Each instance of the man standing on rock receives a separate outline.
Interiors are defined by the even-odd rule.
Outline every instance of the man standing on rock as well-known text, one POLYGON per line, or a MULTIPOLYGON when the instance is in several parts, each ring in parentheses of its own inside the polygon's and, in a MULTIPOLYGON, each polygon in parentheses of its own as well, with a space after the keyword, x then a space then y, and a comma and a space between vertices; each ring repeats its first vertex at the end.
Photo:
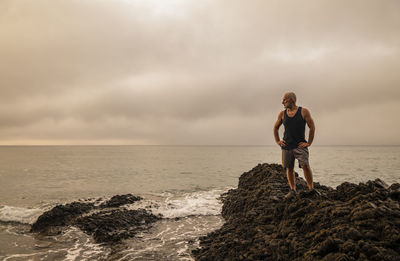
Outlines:
POLYGON ((274 137, 276 142, 282 149, 282 163, 283 167, 286 171, 288 182, 290 187, 290 191, 287 196, 288 197, 294 196, 296 193, 296 186, 294 172, 295 159, 299 161, 299 165, 303 170, 307 185, 310 191, 314 189, 312 173, 308 160, 309 156, 308 148, 313 142, 315 130, 315 126, 308 109, 296 106, 296 96, 294 92, 289 92, 284 95, 282 103, 286 109, 279 113, 278 118, 274 126, 274 137), (279 139, 279 129, 283 122, 285 128, 283 140, 279 139), (305 128, 306 122, 310 130, 308 141, 305 140, 305 128))

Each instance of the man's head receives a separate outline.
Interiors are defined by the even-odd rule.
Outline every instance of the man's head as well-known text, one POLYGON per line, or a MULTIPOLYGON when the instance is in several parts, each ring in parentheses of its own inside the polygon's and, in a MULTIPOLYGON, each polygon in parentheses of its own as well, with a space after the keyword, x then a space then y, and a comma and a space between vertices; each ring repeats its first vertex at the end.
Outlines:
POLYGON ((288 92, 287 94, 286 92, 283 98, 282 103, 283 104, 285 108, 290 108, 296 105, 296 96, 294 92, 288 92))

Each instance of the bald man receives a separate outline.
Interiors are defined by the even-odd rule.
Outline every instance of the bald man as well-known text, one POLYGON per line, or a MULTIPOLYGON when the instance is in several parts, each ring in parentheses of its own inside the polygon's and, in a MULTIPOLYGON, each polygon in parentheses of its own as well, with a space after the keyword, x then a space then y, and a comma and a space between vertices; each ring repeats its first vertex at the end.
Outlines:
POLYGON ((296 105, 296 96, 294 92, 289 92, 284 95, 282 102, 285 109, 279 113, 278 118, 274 126, 273 132, 276 143, 282 148, 282 162, 283 166, 286 171, 287 178, 290 188, 290 192, 285 196, 288 198, 296 195, 296 186, 294 172, 295 159, 298 159, 299 165, 303 170, 307 185, 310 191, 314 191, 313 177, 309 162, 309 155, 308 148, 312 143, 314 138, 315 128, 314 122, 309 111, 305 108, 296 105), (279 127, 283 124, 285 128, 283 140, 279 139, 279 127), (310 128, 308 142, 305 138, 305 124, 310 128))

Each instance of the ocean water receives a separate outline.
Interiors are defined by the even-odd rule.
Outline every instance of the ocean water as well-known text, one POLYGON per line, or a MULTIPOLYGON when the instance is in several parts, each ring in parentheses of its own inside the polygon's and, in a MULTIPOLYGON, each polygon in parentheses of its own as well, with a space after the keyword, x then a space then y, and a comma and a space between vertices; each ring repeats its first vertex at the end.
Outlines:
MULTIPOLYGON (((225 222, 220 215, 222 205, 218 198, 221 193, 237 186, 239 176, 260 163, 280 163, 281 159, 280 147, 274 146, 1 146, 0 151, 0 260, 193 260, 189 252, 198 246, 198 238, 220 227, 225 222), (150 211, 162 214, 165 218, 155 224, 151 229, 142 233, 118 246, 111 248, 94 242, 91 237, 71 226, 62 234, 50 237, 29 233, 30 226, 39 215, 57 205, 81 199, 106 199, 114 195, 129 193, 142 196, 144 200, 131 204, 128 208, 139 208, 151 205, 150 211)), ((310 149, 310 163, 314 173, 314 181, 326 185, 334 187, 346 181, 356 183, 379 178, 390 184, 400 181, 400 146, 314 146, 310 149)), ((302 176, 301 169, 295 169, 302 176)))

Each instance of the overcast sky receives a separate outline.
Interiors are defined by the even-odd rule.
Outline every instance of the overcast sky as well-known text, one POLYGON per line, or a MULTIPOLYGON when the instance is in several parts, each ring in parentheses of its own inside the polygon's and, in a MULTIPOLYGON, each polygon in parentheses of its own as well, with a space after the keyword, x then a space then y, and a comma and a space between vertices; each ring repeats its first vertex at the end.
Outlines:
POLYGON ((283 94, 293 90, 297 95, 298 104, 309 109, 316 125, 315 145, 400 145, 400 0, 357 1, 339 0, 332 1, 200 0, 1 0, 0 6, 0 144, 96 144, 265 145, 274 144, 272 128, 278 114, 283 108, 281 103, 283 94))

